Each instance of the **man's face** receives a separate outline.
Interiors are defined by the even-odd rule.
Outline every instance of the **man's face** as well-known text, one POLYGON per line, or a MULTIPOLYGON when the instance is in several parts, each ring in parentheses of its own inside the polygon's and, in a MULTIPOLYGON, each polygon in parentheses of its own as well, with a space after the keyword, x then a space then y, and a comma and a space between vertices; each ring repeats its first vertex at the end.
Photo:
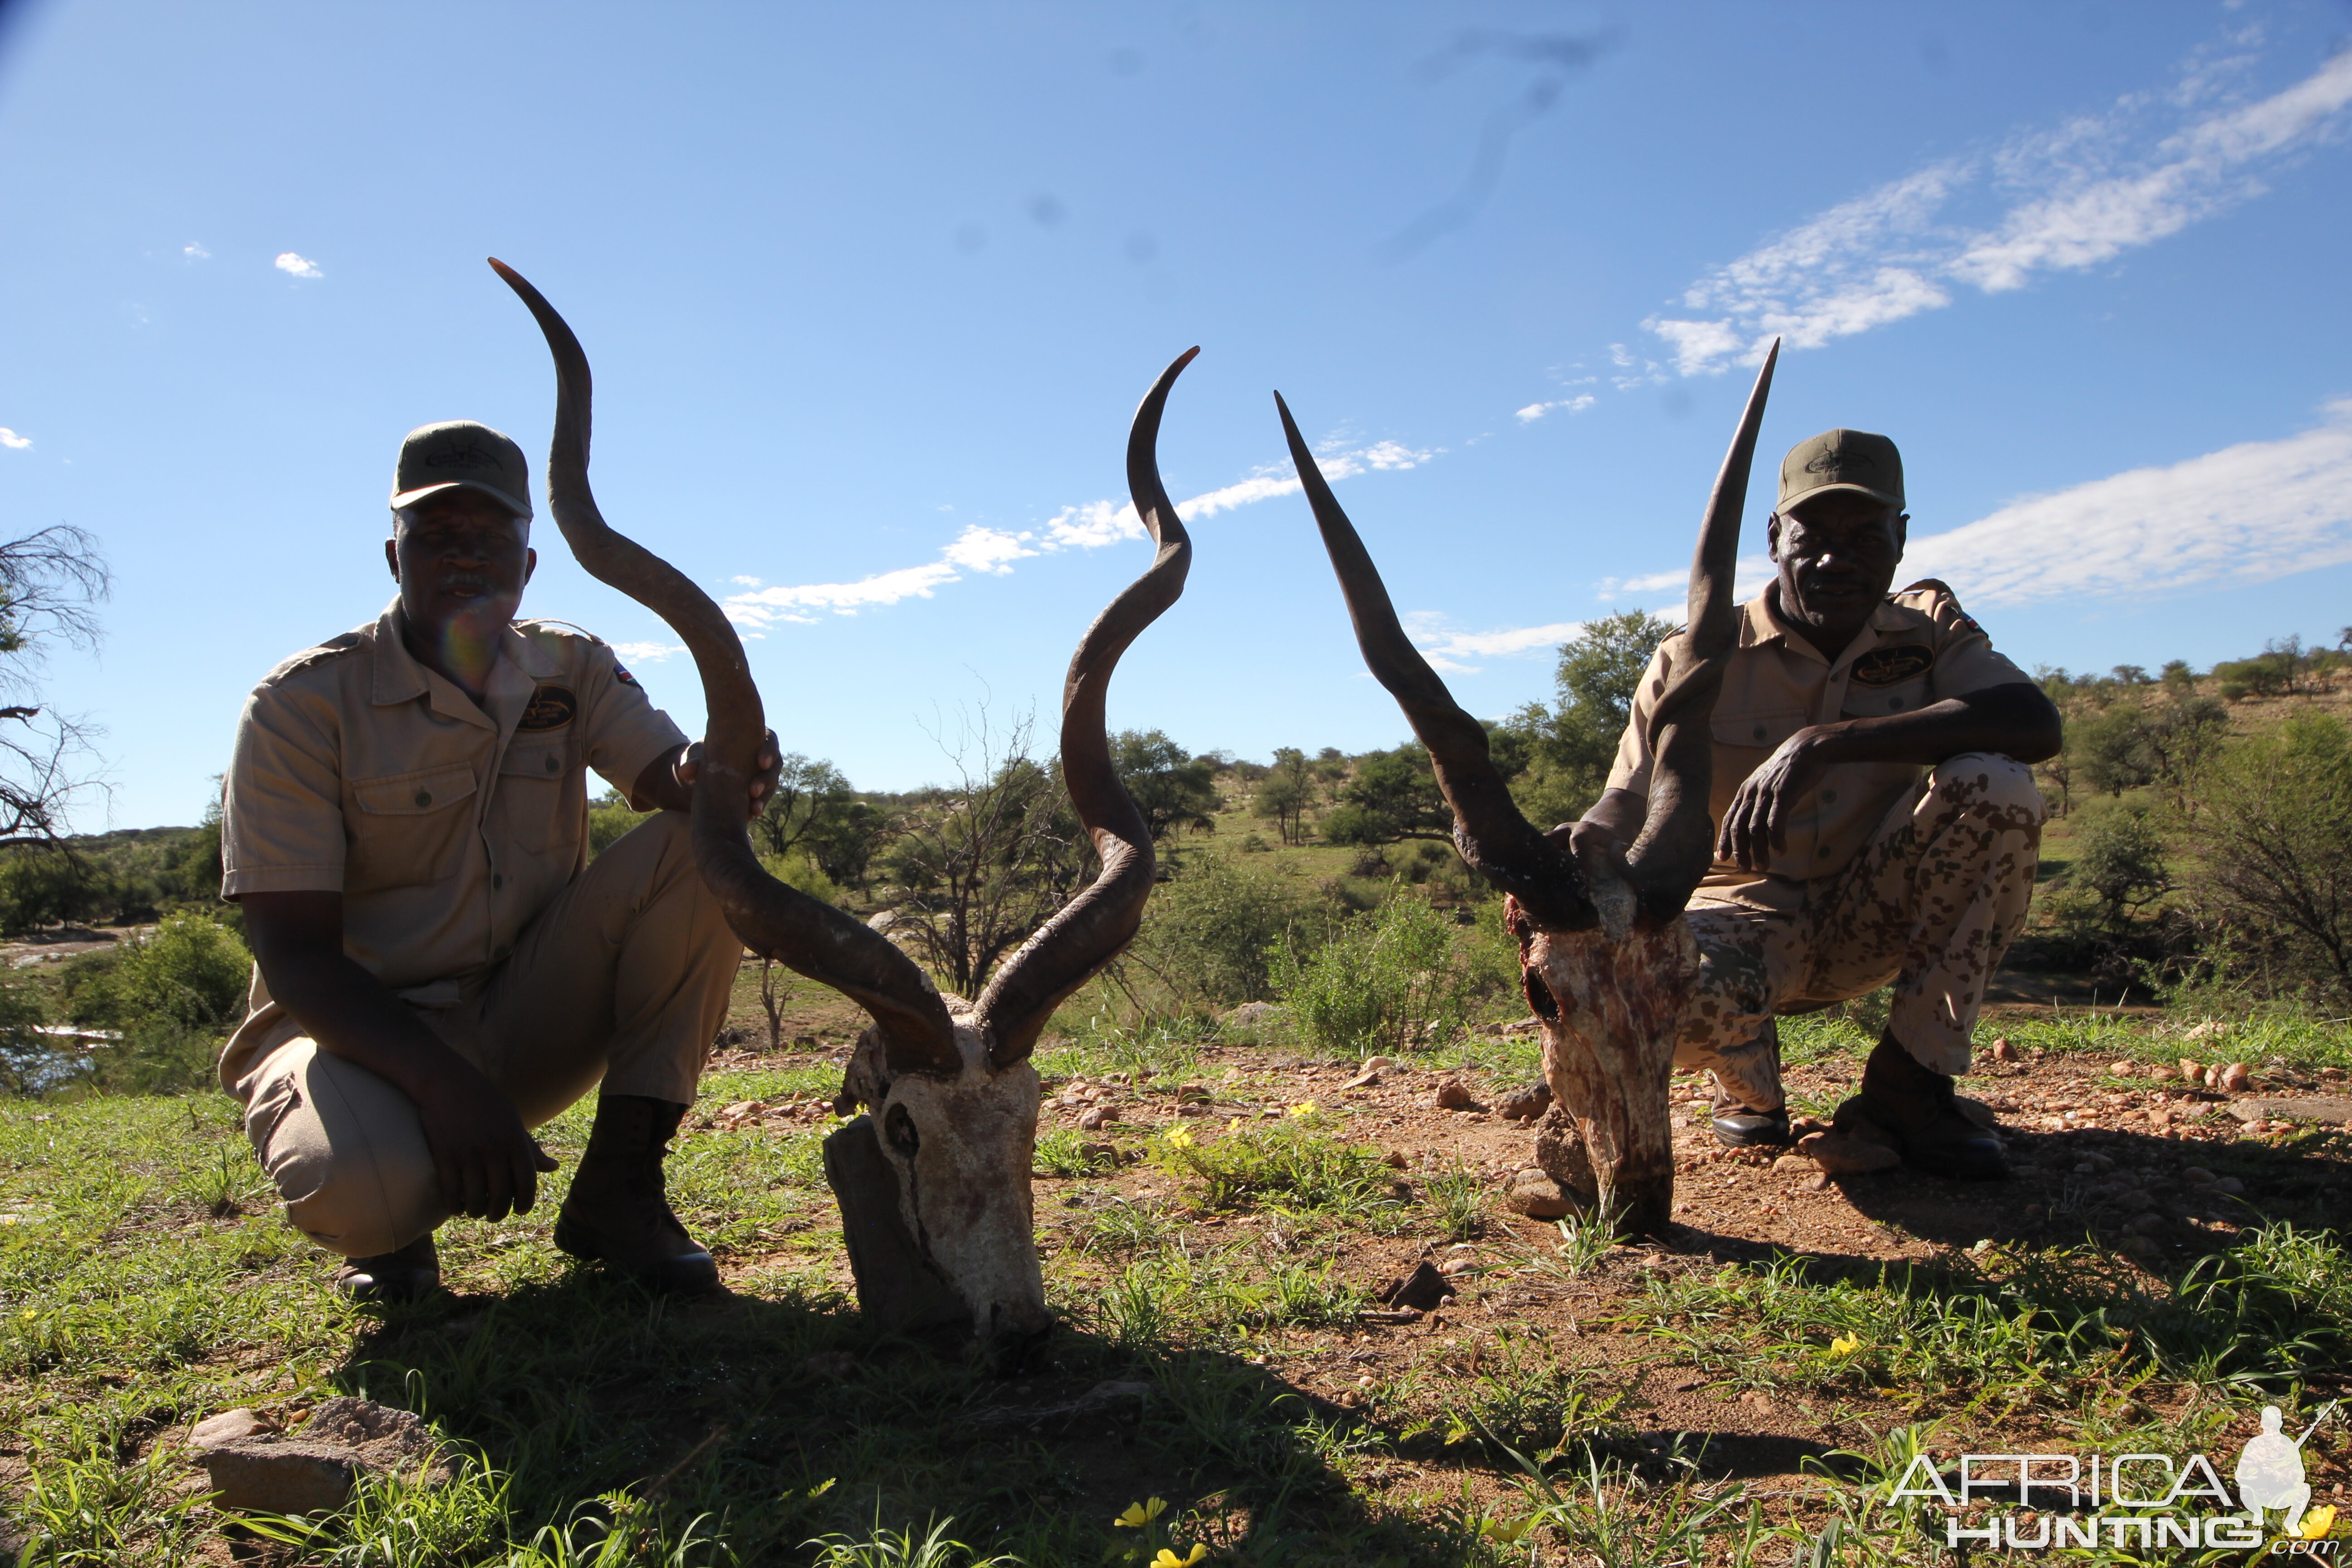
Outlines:
POLYGON ((384 549, 414 634, 433 643, 461 642, 486 647, 511 620, 535 566, 535 552, 528 545, 528 523, 481 492, 461 489, 442 492, 395 516, 395 530, 384 549))
POLYGON ((1781 612, 1820 629, 1859 628, 1888 593, 1904 550, 1908 517, 1895 507, 1854 491, 1832 491, 1809 499, 1767 523, 1770 554, 1776 564, 1781 612))

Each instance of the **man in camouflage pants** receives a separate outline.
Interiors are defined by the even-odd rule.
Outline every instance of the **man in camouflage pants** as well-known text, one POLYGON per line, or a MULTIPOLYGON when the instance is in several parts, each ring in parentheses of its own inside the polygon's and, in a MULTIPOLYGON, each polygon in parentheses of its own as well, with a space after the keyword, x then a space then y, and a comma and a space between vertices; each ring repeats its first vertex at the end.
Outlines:
MULTIPOLYGON (((1733 1147, 1789 1141, 1774 1019, 1895 986, 1890 1022, 1866 1064, 1860 1092, 1837 1110, 1841 1127, 1866 1121, 1891 1136, 1914 1166, 1961 1178, 1997 1179, 2008 1174, 2000 1140, 1956 1108, 1952 1079, 1969 1068, 1970 1032, 1992 973, 2025 920, 2044 810, 2029 767, 2060 749, 2061 718, 2045 695, 2001 655, 1943 584, 1928 579, 1890 595, 1907 527, 1899 452, 1886 437, 1838 428, 1789 452, 1768 537, 1777 576, 1743 611, 1740 641, 1713 713, 1713 815, 1719 829, 1716 861, 1687 913, 1702 954, 1701 980, 1677 1041, 1676 1064, 1710 1068, 1716 1082, 1714 1132, 1733 1147)), ((1654 658, 1639 689, 1605 795, 1571 831, 1630 843, 1641 829, 1654 761, 1644 739, 1651 706, 1664 690, 1662 660, 1654 658)))

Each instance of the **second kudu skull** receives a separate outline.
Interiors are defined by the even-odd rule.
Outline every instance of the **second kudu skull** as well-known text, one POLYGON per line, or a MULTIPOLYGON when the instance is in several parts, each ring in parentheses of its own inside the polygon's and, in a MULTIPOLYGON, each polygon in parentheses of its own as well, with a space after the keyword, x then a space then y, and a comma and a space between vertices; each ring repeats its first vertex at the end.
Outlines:
POLYGON ((1714 830, 1709 812, 1711 712, 1738 634, 1734 584, 1741 508, 1779 345, 1767 353, 1704 516, 1690 580, 1687 624, 1678 636, 1671 685, 1655 698, 1649 743, 1656 760, 1643 832, 1622 858, 1571 856, 1563 831, 1539 832, 1520 812, 1491 758, 1485 727, 1461 709, 1402 629, 1379 574, 1277 394, 1276 400, 1292 455, 1336 571, 1368 668, 1398 702, 1429 754, 1456 823, 1455 842, 1465 861, 1507 896, 1507 919, 1519 943, 1523 989, 1543 1028, 1546 1080, 1575 1127, 1579 1170, 1555 1172, 1627 1235, 1659 1235, 1671 1219, 1675 1165, 1666 1099, 1675 1035, 1698 972, 1698 952, 1684 912, 1712 858, 1714 830))
POLYGON ((709 727, 693 802, 692 837, 699 870, 745 945, 845 994, 872 1016, 846 1072, 840 1107, 867 1111, 828 1141, 826 1168, 844 1206, 845 1226, 864 1309, 890 1327, 962 1321, 985 1340, 1020 1340, 1049 1324, 1034 1241, 1030 1178, 1040 1087, 1029 1057, 1054 1008, 1114 958, 1136 934, 1155 874, 1150 835, 1112 766, 1104 719, 1107 688, 1121 653, 1181 595, 1192 547, 1157 475, 1156 437, 1167 394, 1197 350, 1186 351, 1161 374, 1136 413, 1127 454, 1131 499, 1158 548, 1152 565, 1101 614, 1081 638, 1065 683, 1060 755, 1068 796, 1101 861, 1101 873, 1002 966, 976 1001, 943 995, 914 960, 866 924, 781 882, 761 868, 748 839, 748 788, 766 724, 740 638, 719 607, 688 578, 604 522, 588 484, 592 376, 580 342, 545 298, 509 268, 491 262, 541 324, 555 361, 559 392, 548 469, 551 512, 585 570, 661 615, 693 655, 705 692, 709 727))

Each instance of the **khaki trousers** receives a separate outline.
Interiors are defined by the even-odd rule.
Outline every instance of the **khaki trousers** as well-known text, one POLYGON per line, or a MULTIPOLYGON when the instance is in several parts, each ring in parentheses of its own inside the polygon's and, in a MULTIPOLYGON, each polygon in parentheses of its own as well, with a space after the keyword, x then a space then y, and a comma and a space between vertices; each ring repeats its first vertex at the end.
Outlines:
POLYGON ((1916 1061, 1937 1072, 1958 1075, 1969 1068, 1970 1034, 1990 977, 2026 918, 2045 808, 2027 767, 2003 755, 1968 752, 1942 763, 1889 813, 1862 852, 1842 872, 1806 882, 1777 878, 1695 894, 1687 916, 1701 953, 1701 975, 1676 1041, 1675 1064, 1711 1068, 1723 1095, 1759 1111, 1783 1106, 1774 1018, 1861 996, 1892 983, 1895 992, 1888 1028, 1916 1061))
MULTIPOLYGON (((664 812, 629 832, 595 859, 527 927, 508 961, 465 984, 446 1006, 416 1005, 420 1018, 508 1097, 528 1127, 545 1122, 594 1089, 688 1104, 723 1019, 742 951, 693 865, 686 813, 664 812)), ((448 1219, 415 1104, 379 1075, 320 1050, 297 1022, 274 1003, 242 1027, 222 1066, 225 1083, 246 1108, 246 1131, 296 1226, 328 1249, 354 1258, 393 1252, 448 1219)))

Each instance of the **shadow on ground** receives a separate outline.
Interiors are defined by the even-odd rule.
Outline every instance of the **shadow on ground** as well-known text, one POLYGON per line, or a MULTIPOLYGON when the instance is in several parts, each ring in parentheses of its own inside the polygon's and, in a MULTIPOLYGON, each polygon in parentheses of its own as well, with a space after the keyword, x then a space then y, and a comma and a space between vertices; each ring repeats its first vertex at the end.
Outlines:
POLYGON ((953 1516, 955 1539, 1034 1563, 1102 1563, 1107 1548, 1134 1547, 1139 1537, 1110 1523, 1131 1502, 1160 1496, 1213 1521, 1208 1539, 1243 1562, 1454 1562, 1468 1546, 1458 1522, 1434 1514, 1376 1511, 1350 1492, 1339 1468, 1369 1435, 1349 1414, 1232 1353, 1119 1344, 1080 1327, 1058 1326, 1008 1374, 950 1349, 866 1334, 852 1305, 835 1294, 739 1294, 674 1302, 585 1268, 556 1281, 390 1310, 355 1343, 337 1382, 354 1392, 424 1412, 510 1481, 508 1512, 518 1535, 625 1489, 683 1518, 709 1514, 744 1561, 797 1560, 795 1547, 816 1534, 914 1526, 953 1516))

